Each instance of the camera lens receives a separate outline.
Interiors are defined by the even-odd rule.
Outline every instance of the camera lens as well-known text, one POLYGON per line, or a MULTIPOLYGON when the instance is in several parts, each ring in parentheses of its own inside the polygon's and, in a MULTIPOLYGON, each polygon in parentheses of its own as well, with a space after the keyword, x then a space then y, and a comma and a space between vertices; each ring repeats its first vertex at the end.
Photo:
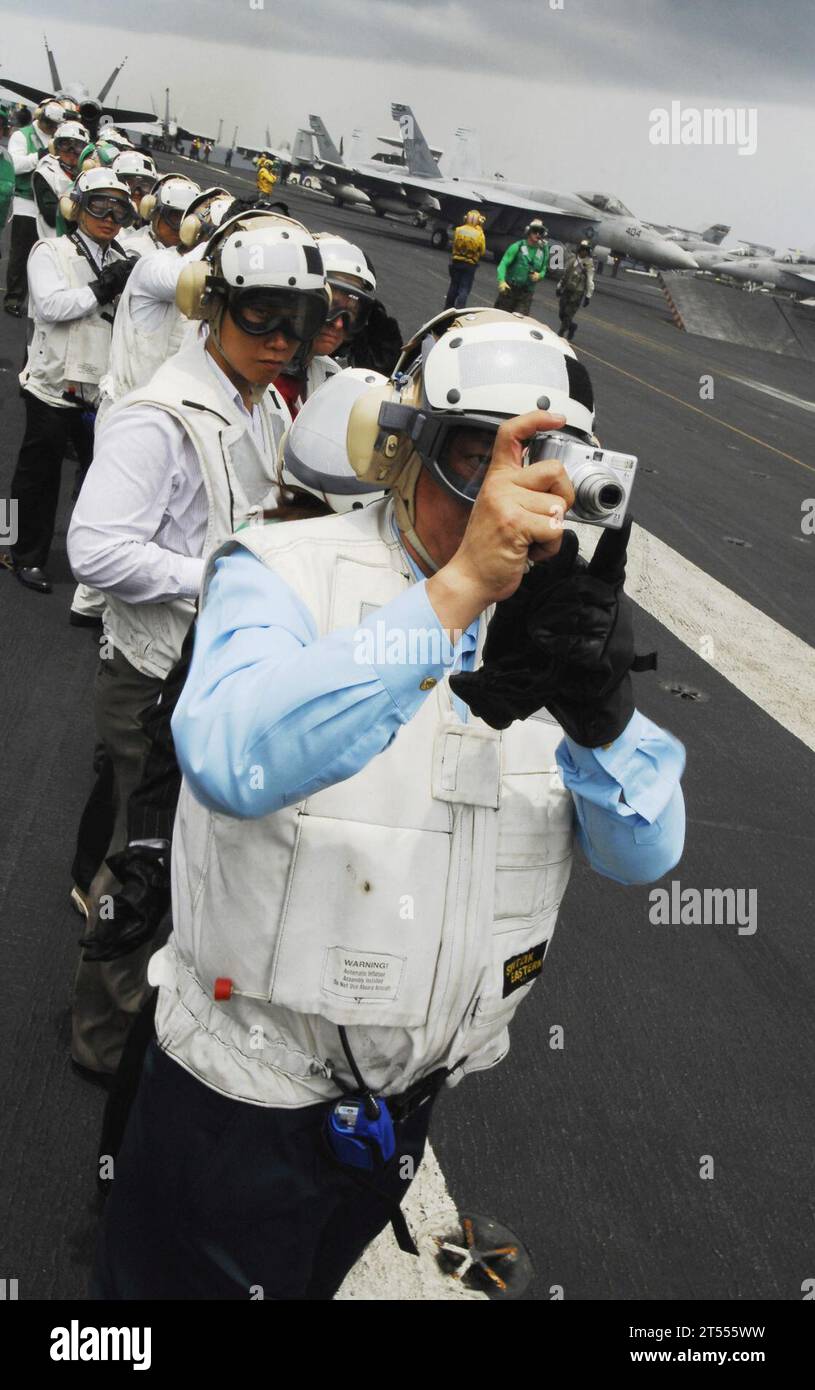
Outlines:
POLYGON ((614 511, 623 501, 623 490, 616 484, 605 484, 599 491, 597 499, 598 503, 610 512, 614 511))

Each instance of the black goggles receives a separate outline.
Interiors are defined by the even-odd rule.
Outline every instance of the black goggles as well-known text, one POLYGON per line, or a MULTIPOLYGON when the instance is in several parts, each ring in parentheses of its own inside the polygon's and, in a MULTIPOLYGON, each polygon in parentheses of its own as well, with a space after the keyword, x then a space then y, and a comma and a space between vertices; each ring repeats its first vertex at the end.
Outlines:
POLYGON ((180 209, 164 208, 159 205, 158 214, 159 218, 165 222, 172 230, 177 232, 186 213, 180 209))
POLYGON ((103 194, 89 194, 83 200, 83 206, 86 212, 93 218, 97 220, 103 220, 109 217, 119 226, 129 225, 135 218, 135 212, 129 200, 103 194))
POLYGON ((288 339, 298 342, 311 341, 325 323, 328 306, 327 296, 319 291, 298 291, 231 288, 228 293, 227 303, 230 314, 237 326, 244 332, 253 336, 270 336, 280 331, 288 339))
POLYGON ((328 283, 331 290, 331 303, 326 320, 327 324, 340 323, 344 332, 353 337, 363 329, 369 317, 373 303, 373 296, 339 281, 334 281, 329 278, 328 283))
POLYGON ((408 435, 424 466, 446 491, 470 507, 475 501, 491 461, 496 432, 506 417, 473 413, 468 415, 435 413, 396 403, 384 402, 380 409, 378 423, 383 432, 397 431, 408 435))

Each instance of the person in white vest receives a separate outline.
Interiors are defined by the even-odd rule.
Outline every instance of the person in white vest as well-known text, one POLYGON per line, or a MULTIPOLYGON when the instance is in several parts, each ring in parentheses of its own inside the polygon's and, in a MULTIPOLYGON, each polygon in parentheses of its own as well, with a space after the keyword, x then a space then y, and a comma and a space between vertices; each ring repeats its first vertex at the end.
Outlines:
POLYGON ((52 591, 45 569, 53 537, 63 458, 69 439, 74 445, 82 475, 92 457, 93 417, 101 377, 107 367, 115 302, 135 262, 130 260, 116 241, 117 232, 133 218, 127 189, 109 170, 97 168, 81 174, 68 195, 63 195, 59 209, 72 228, 69 234, 37 241, 29 260, 29 284, 34 331, 20 380, 26 411, 25 432, 11 486, 18 503, 19 529, 11 554, 16 578, 29 589, 46 594, 52 591))
POLYGON ((35 205, 31 184, 32 175, 40 160, 48 154, 50 142, 58 127, 66 119, 64 109, 58 100, 52 99, 37 107, 32 123, 12 131, 8 141, 8 153, 14 167, 15 183, 4 305, 4 311, 17 318, 24 317, 27 292, 26 269, 28 257, 38 237, 35 205))
POLYGON ((150 155, 134 148, 124 150, 114 159, 112 167, 117 176, 129 186, 138 224, 140 225, 139 211, 142 199, 147 196, 159 177, 155 164, 150 155))
POLYGON ((87 129, 76 121, 63 121, 57 128, 49 147, 49 153, 42 158, 31 176, 32 194, 36 205, 37 239, 55 236, 64 229, 59 223, 59 198, 68 192, 76 176, 79 156, 86 147, 90 138, 87 129))
MULTIPOLYGON (((114 404, 98 430, 94 459, 74 511, 68 535, 69 558, 76 578, 105 592, 104 644, 97 677, 96 729, 113 762, 118 806, 109 855, 124 847, 128 796, 139 779, 148 744, 138 719, 177 660, 193 615, 206 555, 250 515, 276 499, 276 452, 290 415, 270 384, 301 342, 311 340, 324 321, 330 299, 314 238, 300 223, 274 214, 255 212, 228 220, 209 241, 204 259, 185 266, 176 288, 177 305, 189 319, 206 319, 209 330, 163 364, 146 385, 114 404)), ((107 965, 81 962, 76 979, 72 1053, 74 1062, 92 1073, 114 1072, 133 1016, 147 996, 144 953, 107 965)), ((89 926, 115 877, 104 863, 88 890, 89 926)))
POLYGON ((178 229, 179 239, 177 246, 158 249, 141 257, 117 306, 108 370, 101 383, 97 426, 101 424, 112 404, 131 391, 145 385, 160 366, 180 348, 185 334, 193 326, 177 306, 175 296, 177 284, 186 264, 203 256, 207 242, 233 205, 234 197, 222 188, 213 188, 197 194, 189 204, 178 229))
POLYGON ((490 310, 452 310, 415 335, 385 388, 373 386, 351 410, 346 437, 350 462, 361 480, 390 489, 392 498, 341 516, 240 530, 206 565, 192 666, 172 722, 183 778, 173 837, 173 933, 149 966, 159 990, 156 1024, 100 1234, 92 1295, 99 1298, 204 1298, 329 1299, 368 1242, 391 1218, 408 1249, 398 1205, 423 1151, 432 1099, 442 1087, 503 1060, 512 1016, 538 985, 567 883, 575 840, 595 870, 621 883, 653 881, 676 864, 684 842, 683 747, 635 708, 629 671, 636 663, 621 575, 626 532, 608 533, 588 568, 562 518, 575 493, 559 460, 522 465, 534 433, 566 428, 590 439, 595 418, 589 376, 568 347, 535 320, 490 310), (497 727, 471 715, 450 682, 484 680, 509 630, 516 663, 500 677, 505 706, 497 727), (549 610, 568 660, 553 661, 526 636, 525 607, 538 624, 549 610), (573 707, 565 698, 574 660, 581 666, 581 696, 573 707))
POLYGON ((128 254, 142 256, 163 248, 178 246, 181 222, 191 202, 201 191, 199 185, 181 175, 170 173, 162 176, 154 183, 149 193, 142 198, 139 207, 140 226, 131 231, 124 241, 128 254))
POLYGON ((322 232, 314 234, 323 260, 332 298, 329 318, 300 361, 295 360, 289 372, 281 376, 277 383, 294 417, 301 406, 328 378, 341 370, 341 365, 334 356, 344 344, 364 329, 375 299, 376 279, 367 257, 360 247, 333 233, 322 232))

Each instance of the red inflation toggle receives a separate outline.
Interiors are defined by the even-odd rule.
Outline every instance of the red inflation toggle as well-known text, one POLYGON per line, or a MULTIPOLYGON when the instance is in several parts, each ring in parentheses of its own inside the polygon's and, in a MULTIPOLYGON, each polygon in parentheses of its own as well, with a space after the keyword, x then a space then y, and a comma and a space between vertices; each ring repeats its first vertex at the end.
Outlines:
POLYGON ((234 988, 232 979, 225 977, 219 977, 215 979, 213 991, 213 996, 216 1001, 225 1000, 230 1000, 234 988))

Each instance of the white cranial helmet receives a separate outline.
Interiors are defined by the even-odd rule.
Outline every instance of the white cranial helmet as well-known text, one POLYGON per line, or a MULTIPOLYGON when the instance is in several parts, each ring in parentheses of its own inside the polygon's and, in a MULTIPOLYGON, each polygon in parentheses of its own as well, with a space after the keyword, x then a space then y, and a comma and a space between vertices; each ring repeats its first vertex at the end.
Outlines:
POLYGON ((381 488, 360 480, 349 463, 346 447, 348 421, 354 404, 364 392, 386 385, 386 378, 375 371, 357 368, 348 368, 331 376, 309 397, 284 435, 278 453, 281 485, 290 484, 305 489, 322 499, 337 513, 358 508, 384 496, 381 488))

